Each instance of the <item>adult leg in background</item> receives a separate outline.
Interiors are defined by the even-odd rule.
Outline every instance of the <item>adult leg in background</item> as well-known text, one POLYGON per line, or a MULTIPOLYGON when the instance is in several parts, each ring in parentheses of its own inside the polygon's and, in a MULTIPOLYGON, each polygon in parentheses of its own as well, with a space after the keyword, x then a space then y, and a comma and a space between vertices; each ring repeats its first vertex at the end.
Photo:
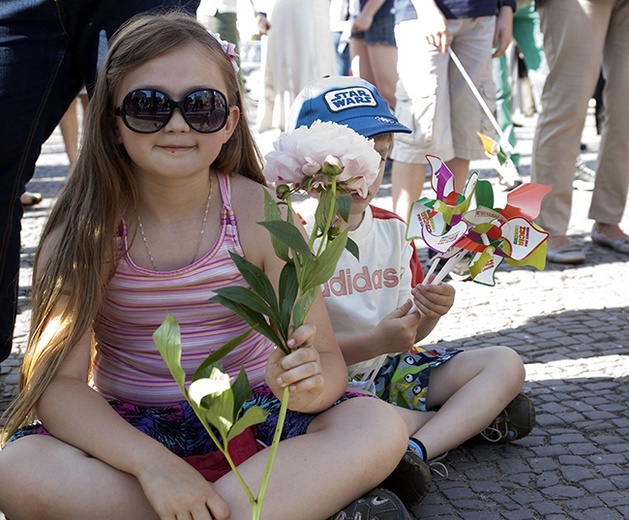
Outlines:
POLYGON ((567 235, 572 203, 574 170, 589 101, 594 90, 602 63, 603 51, 609 19, 615 0, 592 2, 588 0, 554 0, 543 3, 539 10, 542 30, 544 36, 544 47, 549 67, 549 71, 542 94, 542 110, 537 123, 533 146, 532 181, 550 186, 552 190, 542 201, 538 223, 551 234, 548 243, 548 250, 557 250, 569 246, 571 242, 567 235), (587 32, 588 38, 583 37, 587 32))
POLYGON ((616 1, 610 17, 604 49, 603 66, 603 73, 606 80, 603 97, 606 107, 599 152, 596 179, 589 215, 596 223, 599 233, 606 238, 614 240, 625 236, 618 226, 624 214, 629 186, 629 110, 625 95, 629 90, 629 16, 629 3, 616 1))

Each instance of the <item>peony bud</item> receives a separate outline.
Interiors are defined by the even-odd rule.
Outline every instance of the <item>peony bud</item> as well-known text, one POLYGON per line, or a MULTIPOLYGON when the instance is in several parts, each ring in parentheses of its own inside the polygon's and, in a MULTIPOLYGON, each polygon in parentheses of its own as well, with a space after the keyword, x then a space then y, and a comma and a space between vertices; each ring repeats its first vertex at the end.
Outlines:
POLYGON ((281 200, 285 200, 290 194, 290 187, 286 184, 281 184, 276 187, 276 194, 277 198, 281 200))
POLYGON ((333 155, 327 155, 324 161, 322 166, 322 170, 325 174, 332 175, 336 176, 343 172, 344 166, 342 161, 337 157, 333 155))

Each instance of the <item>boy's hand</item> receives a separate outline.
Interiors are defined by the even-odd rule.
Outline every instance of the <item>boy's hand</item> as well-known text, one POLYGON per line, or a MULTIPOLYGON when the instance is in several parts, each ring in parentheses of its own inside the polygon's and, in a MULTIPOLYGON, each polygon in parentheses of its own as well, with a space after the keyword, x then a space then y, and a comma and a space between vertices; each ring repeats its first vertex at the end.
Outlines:
POLYGON ((420 318, 420 316, 416 311, 408 314, 412 306, 412 302, 409 298, 403 305, 386 316, 374 329, 374 339, 377 344, 377 355, 391 353, 395 353, 408 350, 414 345, 416 337, 416 333, 420 318))
MULTIPOLYGON (((447 313, 454 303, 455 289, 450 285, 444 282, 435 285, 429 284, 424 285, 418 284, 411 291, 414 298, 414 302, 421 315, 431 319, 437 320, 447 313)), ((429 281, 434 278, 434 274, 430 276, 429 281)))

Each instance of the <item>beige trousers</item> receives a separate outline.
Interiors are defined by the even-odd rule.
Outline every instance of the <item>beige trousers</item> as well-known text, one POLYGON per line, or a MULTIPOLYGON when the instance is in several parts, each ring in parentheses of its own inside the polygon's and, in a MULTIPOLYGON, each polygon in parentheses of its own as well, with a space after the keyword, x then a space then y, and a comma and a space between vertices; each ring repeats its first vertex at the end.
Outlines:
POLYGON ((539 10, 546 54, 550 70, 542 95, 543 111, 539 118, 534 140, 533 153, 532 181, 552 186, 553 190, 544 198, 538 222, 553 235, 566 235, 572 206, 572 184, 588 103, 593 94, 601 66, 607 81, 603 96, 606 110, 597 164, 596 183, 588 216, 600 223, 617 224, 621 221, 626 203, 629 186, 629 0, 545 0, 539 10))

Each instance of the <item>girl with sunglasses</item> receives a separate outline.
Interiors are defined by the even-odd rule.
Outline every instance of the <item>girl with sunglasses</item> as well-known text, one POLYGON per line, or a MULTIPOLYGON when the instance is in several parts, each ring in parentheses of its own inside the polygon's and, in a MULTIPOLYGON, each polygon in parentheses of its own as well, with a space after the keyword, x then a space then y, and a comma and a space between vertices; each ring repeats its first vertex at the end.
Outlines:
MULTIPOLYGON (((21 391, 6 421, 0 458, 0 509, 12 519, 239 519, 251 518, 249 503, 236 477, 229 472, 211 484, 192 466, 217 450, 182 397, 151 337, 169 312, 180 322, 182 333, 182 363, 189 379, 206 355, 249 328, 238 315, 208 300, 216 287, 246 283, 228 256, 232 250, 261 267, 276 284, 283 264, 274 254, 269 235, 256 223, 264 219, 261 158, 250 134, 235 71, 220 44, 192 18, 179 12, 131 19, 114 37, 90 103, 83 146, 72 174, 48 220, 36 260, 31 335, 21 372, 21 391)), ((244 366, 254 390, 252 400, 272 412, 268 421, 257 429, 258 440, 270 445, 279 396, 286 385, 292 388, 284 439, 280 445, 263 510, 263 518, 410 518, 395 495, 387 490, 370 491, 393 471, 405 451, 408 432, 392 406, 370 397, 346 393, 347 371, 320 296, 313 306, 307 323, 292 333, 293 353, 285 356, 264 337, 254 332, 222 362, 232 376, 244 366)), ((246 482, 257 488, 268 456, 263 448, 239 465, 246 482)))

